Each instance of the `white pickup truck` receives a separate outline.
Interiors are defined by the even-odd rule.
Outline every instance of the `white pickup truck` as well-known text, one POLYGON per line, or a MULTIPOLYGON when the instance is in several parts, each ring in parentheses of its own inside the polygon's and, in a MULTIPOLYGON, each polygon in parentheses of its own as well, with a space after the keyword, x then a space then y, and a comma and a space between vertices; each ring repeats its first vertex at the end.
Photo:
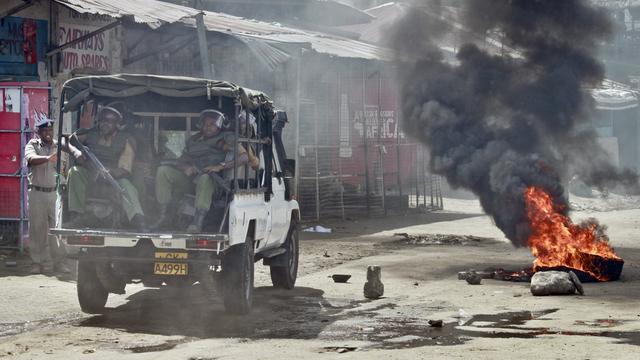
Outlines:
MULTIPOLYGON (((274 111, 270 100, 262 93, 243 88, 227 82, 190 78, 124 74, 110 76, 94 76, 75 78, 65 82, 62 97, 65 101, 59 118, 76 119, 75 128, 82 127, 100 106, 118 101, 126 107, 126 118, 133 119, 128 126, 137 131, 138 147, 144 150, 144 138, 148 139, 149 157, 136 162, 140 168, 150 168, 146 172, 146 193, 152 192, 154 167, 163 161, 174 159, 184 146, 185 139, 192 134, 192 124, 200 110, 213 107, 224 113, 229 120, 228 129, 235 132, 234 162, 240 145, 254 154, 259 161, 258 169, 250 169, 248 164, 237 165, 223 179, 226 185, 219 186, 226 189, 214 198, 202 232, 188 234, 183 226, 170 230, 142 232, 127 229, 130 225, 123 219, 121 206, 111 193, 101 199, 97 194, 109 187, 99 179, 95 182, 96 191, 90 191, 87 209, 96 221, 92 226, 70 228, 65 201, 68 190, 60 183, 58 189, 57 227, 49 230, 62 241, 69 256, 78 260, 77 293, 81 309, 88 313, 100 313, 104 311, 109 293, 124 293, 126 284, 139 281, 149 287, 203 285, 221 291, 226 310, 239 314, 246 314, 251 310, 254 281, 254 263, 260 260, 270 268, 273 287, 292 290, 296 281, 299 255, 298 226, 300 218, 299 204, 292 196, 291 177, 295 163, 287 159, 281 137, 287 113, 274 111), (68 112, 75 116, 61 116, 68 112)), ((176 222, 193 215, 193 207, 188 196, 177 207, 176 222)), ((154 216, 154 201, 141 198, 147 219, 154 216)), ((61 120, 58 135, 63 137, 61 120)), ((58 172, 62 173, 62 165, 59 161, 58 172)))

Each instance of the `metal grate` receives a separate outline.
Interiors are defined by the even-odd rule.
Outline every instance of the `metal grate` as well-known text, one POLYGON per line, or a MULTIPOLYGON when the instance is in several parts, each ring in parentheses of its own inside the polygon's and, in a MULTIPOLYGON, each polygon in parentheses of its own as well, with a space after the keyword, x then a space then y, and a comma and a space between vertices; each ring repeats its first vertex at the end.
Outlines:
MULTIPOLYGON (((319 71, 303 73, 299 117, 295 122, 298 137, 297 162, 298 171, 297 192, 303 218, 308 219, 339 218, 382 215, 392 211, 404 211, 411 207, 436 209, 442 207, 439 179, 428 173, 426 150, 412 140, 401 131, 399 110, 391 76, 378 69, 356 64, 346 67, 338 65, 319 71)), ((312 69, 314 64, 304 64, 312 69)))
POLYGON ((15 221, 0 221, 0 248, 17 248, 18 246, 20 236, 19 229, 19 222, 15 221))

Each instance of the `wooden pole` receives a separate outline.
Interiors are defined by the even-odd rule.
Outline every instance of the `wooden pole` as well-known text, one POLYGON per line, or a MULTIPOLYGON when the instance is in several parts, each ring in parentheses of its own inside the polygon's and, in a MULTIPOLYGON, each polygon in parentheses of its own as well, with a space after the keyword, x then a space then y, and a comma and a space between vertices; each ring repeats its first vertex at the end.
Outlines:
POLYGON ((210 62, 209 57, 208 45, 206 35, 206 30, 203 18, 204 14, 202 12, 196 16, 196 21, 198 37, 200 57, 201 61, 201 65, 204 78, 208 79, 212 79, 214 75, 212 67, 210 62))

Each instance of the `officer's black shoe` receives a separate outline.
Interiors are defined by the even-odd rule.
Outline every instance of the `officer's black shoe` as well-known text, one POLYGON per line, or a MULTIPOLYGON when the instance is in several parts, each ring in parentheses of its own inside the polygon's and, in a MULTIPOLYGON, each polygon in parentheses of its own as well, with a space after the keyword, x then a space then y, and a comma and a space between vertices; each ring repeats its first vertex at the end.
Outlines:
POLYGON ((149 228, 146 224, 144 216, 140 214, 136 214, 131 220, 130 223, 133 228, 137 231, 140 232, 145 233, 149 232, 149 228))
POLYGON ((195 215, 193 223, 188 226, 187 231, 189 233, 200 233, 202 230, 203 223, 206 216, 209 210, 205 210, 197 209, 195 215))
POLYGON ((157 230, 161 228, 162 227, 166 227, 167 223, 171 221, 169 214, 169 206, 166 204, 160 204, 160 206, 157 220, 153 222, 150 226, 151 231, 152 230, 157 230))

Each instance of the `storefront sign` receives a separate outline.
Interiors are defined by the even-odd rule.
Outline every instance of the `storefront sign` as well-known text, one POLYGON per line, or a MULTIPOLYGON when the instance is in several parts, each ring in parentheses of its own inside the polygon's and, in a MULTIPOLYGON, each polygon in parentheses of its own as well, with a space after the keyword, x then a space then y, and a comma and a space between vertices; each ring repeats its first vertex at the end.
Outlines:
MULTIPOLYGON (((101 32, 69 47, 62 52, 61 68, 62 72, 69 72, 76 69, 88 69, 98 72, 110 73, 112 67, 111 52, 110 44, 112 31, 107 31, 101 32)), ((88 34, 113 21, 111 18, 102 16, 77 14, 77 13, 70 11, 68 13, 64 12, 58 30, 58 44, 65 44, 88 34)))
POLYGON ((7 17, 0 20, 0 74, 4 75, 23 76, 38 76, 38 61, 44 61, 47 40, 47 22, 43 20, 38 20, 15 17, 7 17))

